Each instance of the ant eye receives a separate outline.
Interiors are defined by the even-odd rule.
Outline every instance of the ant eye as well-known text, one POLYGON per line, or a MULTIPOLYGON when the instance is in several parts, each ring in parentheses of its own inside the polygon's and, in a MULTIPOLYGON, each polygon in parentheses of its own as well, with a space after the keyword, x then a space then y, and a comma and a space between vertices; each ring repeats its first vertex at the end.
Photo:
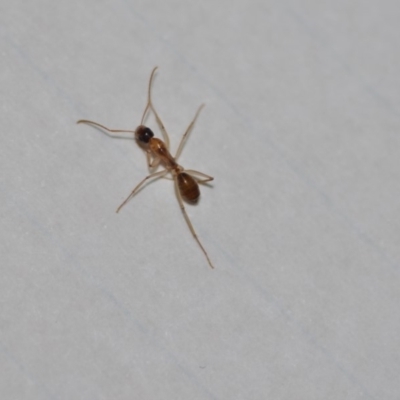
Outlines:
POLYGON ((151 129, 143 125, 141 125, 136 129, 135 134, 137 140, 143 143, 149 143, 150 139, 154 136, 154 134, 151 129))

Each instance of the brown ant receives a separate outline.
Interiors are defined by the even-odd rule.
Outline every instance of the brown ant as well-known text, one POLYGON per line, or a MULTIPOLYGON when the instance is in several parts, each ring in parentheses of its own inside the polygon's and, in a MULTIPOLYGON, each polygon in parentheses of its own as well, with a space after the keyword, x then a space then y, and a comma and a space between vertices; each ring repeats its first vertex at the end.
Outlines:
POLYGON ((140 124, 135 131, 110 129, 98 123, 88 120, 80 120, 76 123, 84 123, 93 125, 101 128, 111 133, 127 132, 134 133, 136 141, 146 154, 150 175, 146 176, 132 191, 123 203, 116 209, 117 214, 123 206, 137 193, 144 183, 150 179, 157 178, 163 178, 170 172, 175 185, 176 196, 186 222, 194 238, 197 242, 205 255, 211 268, 214 268, 206 251, 198 238, 196 233, 184 207, 183 200, 189 203, 194 204, 198 202, 200 195, 199 183, 205 183, 213 180, 214 178, 203 173, 193 170, 186 170, 181 166, 177 162, 183 148, 188 135, 192 128, 204 104, 199 107, 193 119, 187 128, 182 138, 174 158, 170 153, 169 137, 165 128, 152 103, 151 96, 151 88, 154 74, 158 67, 155 67, 152 71, 150 76, 148 88, 148 100, 140 124), (151 129, 142 124, 149 109, 153 111, 157 122, 163 135, 164 141, 155 137, 151 129), (162 171, 152 172, 161 164, 164 168, 162 171))

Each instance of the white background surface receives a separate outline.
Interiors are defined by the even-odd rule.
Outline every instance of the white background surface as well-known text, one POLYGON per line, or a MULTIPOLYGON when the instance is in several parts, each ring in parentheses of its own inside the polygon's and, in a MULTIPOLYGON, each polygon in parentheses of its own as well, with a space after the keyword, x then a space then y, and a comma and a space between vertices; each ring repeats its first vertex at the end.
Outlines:
POLYGON ((400 86, 399 69, 400 9, 398 1, 198 1, 11 1, 2 3, 0 18, 1 62, 0 78, 1 98, 0 193, 1 197, 0 358, 0 390, 3 399, 380 399, 400 398, 400 270, 400 157, 400 86), (154 103, 171 135, 173 149, 200 103, 207 103, 179 160, 184 166, 215 176, 212 188, 203 187, 201 204, 187 207, 193 222, 217 269, 211 270, 183 220, 170 181, 162 180, 148 186, 117 215, 114 210, 147 171, 145 157, 133 140, 112 140, 94 128, 74 124, 80 118, 92 119, 113 128, 135 129, 145 105, 148 77, 155 64, 160 67, 154 86, 154 103))

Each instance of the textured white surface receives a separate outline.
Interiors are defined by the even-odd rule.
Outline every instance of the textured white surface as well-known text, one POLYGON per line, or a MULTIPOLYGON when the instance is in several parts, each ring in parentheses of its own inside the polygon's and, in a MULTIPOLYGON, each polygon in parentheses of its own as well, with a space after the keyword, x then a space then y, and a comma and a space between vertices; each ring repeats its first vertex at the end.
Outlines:
POLYGON ((400 52, 400 7, 398 1, 198 1, 15 1, 4 3, 0 14, 1 86, 0 202, 1 217, 0 340, 0 392, 3 399, 308 399, 399 399, 400 387, 400 202, 400 52), (200 170, 216 177, 212 188, 203 188, 200 205, 186 208, 217 269, 212 271, 186 227, 175 198, 171 181, 162 180, 148 186, 117 215, 114 210, 147 171, 145 157, 132 140, 112 140, 93 128, 74 124, 80 118, 92 119, 113 128, 135 129, 143 110, 149 73, 156 64, 160 67, 154 86, 154 101, 175 146, 200 103, 207 103, 179 160, 185 167, 200 170))

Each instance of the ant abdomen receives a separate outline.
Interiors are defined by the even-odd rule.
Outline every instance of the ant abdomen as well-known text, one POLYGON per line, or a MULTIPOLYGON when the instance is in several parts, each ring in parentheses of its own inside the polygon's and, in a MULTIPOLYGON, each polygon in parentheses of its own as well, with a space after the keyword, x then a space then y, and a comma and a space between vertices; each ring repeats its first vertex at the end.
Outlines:
POLYGON ((177 175, 177 180, 179 191, 181 195, 184 200, 190 203, 197 203, 199 199, 200 195, 200 191, 199 186, 196 180, 192 176, 184 172, 182 172, 177 175))

